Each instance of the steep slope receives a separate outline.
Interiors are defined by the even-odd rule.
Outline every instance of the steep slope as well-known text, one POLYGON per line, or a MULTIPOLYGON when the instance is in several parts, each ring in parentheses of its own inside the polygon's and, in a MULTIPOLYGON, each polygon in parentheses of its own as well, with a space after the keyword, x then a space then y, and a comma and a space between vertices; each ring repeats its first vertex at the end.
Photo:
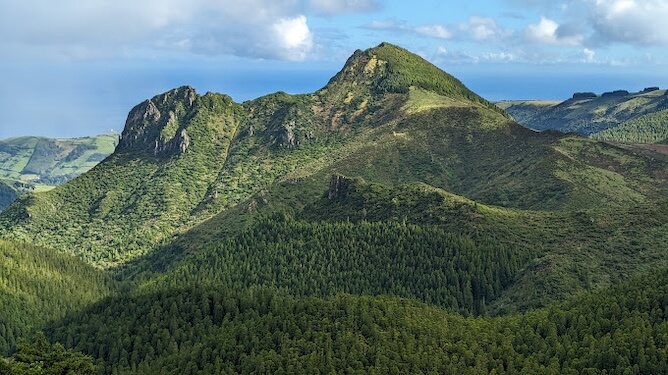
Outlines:
MULTIPOLYGON (((209 93, 201 97, 188 87, 179 88, 142 103, 131 110, 116 153, 85 175, 51 192, 24 197, 0 217, 5 231, 13 238, 32 241, 62 249, 75 249, 82 256, 98 264, 109 265, 137 255, 154 244, 164 242, 174 232, 237 204, 289 173, 313 163, 328 162, 350 142, 378 127, 393 123, 405 113, 400 109, 408 99, 411 82, 449 94, 462 105, 470 103, 495 110, 493 106, 468 90, 458 81, 416 56, 394 46, 384 44, 374 49, 354 54, 343 69, 323 90, 311 95, 291 96, 279 93, 239 105, 228 97, 209 93), (434 76, 410 76, 412 70, 420 74, 424 71, 434 76)), ((362 139, 355 147, 363 147, 362 139)))
POLYGON ((110 276, 75 258, 51 250, 18 243, 0 240, 0 307, 0 354, 7 354, 16 344, 18 338, 29 336, 30 332, 44 328, 49 321, 63 318, 69 314, 74 314, 89 305, 111 295, 115 287, 110 276))
POLYGON ((10 205, 20 194, 18 190, 11 186, 12 182, 10 181, 0 180, 0 211, 10 205))
POLYGON ((153 97, 132 109, 115 153, 87 173, 49 192, 25 195, 0 214, 0 236, 49 245, 111 270, 98 270, 70 256, 11 243, 6 280, 20 280, 2 295, 10 307, 2 318, 23 333, 44 327, 44 316, 52 302, 60 314, 45 329, 50 339, 95 357, 103 373, 561 373, 662 373, 668 368, 666 302, 668 223, 668 156, 556 132, 536 132, 514 123, 507 115, 423 59, 395 46, 384 44, 354 54, 324 88, 310 95, 273 94, 240 104, 221 94, 199 94, 187 86, 153 97), (49 259, 61 260, 65 267, 51 267, 49 259), (70 291, 63 297, 54 287, 70 291), (20 305, 28 297, 35 305, 20 305), (110 274, 122 283, 108 282, 110 274))
POLYGON ((592 93, 576 93, 571 99, 552 105, 527 106, 525 102, 517 102, 502 103, 501 106, 521 124, 530 128, 538 130, 552 129, 564 132, 574 132, 587 136, 610 128, 614 128, 627 121, 668 108, 668 96, 665 91, 657 88, 648 88, 638 93, 631 93, 621 90, 605 93, 599 96, 592 93))

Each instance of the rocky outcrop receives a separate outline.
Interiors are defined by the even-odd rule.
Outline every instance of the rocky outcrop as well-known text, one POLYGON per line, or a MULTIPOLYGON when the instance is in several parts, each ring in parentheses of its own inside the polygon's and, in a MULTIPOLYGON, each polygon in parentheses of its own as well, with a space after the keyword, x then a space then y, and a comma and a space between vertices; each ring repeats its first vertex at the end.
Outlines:
POLYGON ((572 99, 576 100, 585 99, 590 99, 599 97, 594 93, 592 92, 577 92, 573 94, 572 99))
POLYGON ((295 127, 295 123, 296 122, 292 121, 289 123, 284 125, 284 126, 281 132, 281 146, 286 146, 288 147, 295 146, 296 142, 295 141, 295 136, 294 131, 295 127))
POLYGON ((143 102, 135 107, 130 111, 116 149, 120 151, 143 149, 152 151, 153 155, 160 155, 186 152, 191 142, 185 127, 188 121, 182 121, 183 117, 190 116, 195 107, 198 96, 193 87, 185 86, 170 91, 143 102))
POLYGON ((327 198, 331 200, 338 199, 347 196, 350 192, 354 190, 354 180, 344 176, 335 174, 331 176, 329 187, 327 194, 327 198))

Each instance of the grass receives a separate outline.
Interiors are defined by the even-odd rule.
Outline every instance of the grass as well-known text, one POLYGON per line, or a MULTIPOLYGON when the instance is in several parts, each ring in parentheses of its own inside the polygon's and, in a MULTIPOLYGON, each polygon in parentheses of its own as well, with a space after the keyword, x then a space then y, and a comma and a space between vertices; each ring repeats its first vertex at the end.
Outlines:
POLYGON ((88 161, 94 155, 107 156, 113 152, 118 139, 116 135, 100 135, 95 137, 88 137, 72 139, 52 139, 33 137, 26 137, 14 138, 0 141, 0 178, 22 181, 33 182, 37 184, 54 186, 89 170, 99 162, 88 161))

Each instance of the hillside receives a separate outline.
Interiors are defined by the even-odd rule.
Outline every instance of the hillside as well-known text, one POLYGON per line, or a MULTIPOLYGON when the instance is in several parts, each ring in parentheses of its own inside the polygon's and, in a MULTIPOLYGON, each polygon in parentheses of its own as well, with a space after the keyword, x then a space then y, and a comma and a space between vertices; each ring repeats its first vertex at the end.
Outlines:
POLYGON ((616 127, 592 134, 591 137, 597 140, 615 142, 643 144, 647 144, 668 143, 668 108, 657 112, 647 114, 622 123, 616 127))
POLYGON ((17 339, 31 336, 32 332, 45 326, 47 322, 63 318, 69 314, 74 314, 92 303, 99 301, 110 295, 115 287, 111 277, 78 259, 46 249, 8 241, 0 240, 0 313, 0 353, 6 353, 17 344, 17 339))
MULTIPOLYGON (((660 90, 656 88, 648 88, 640 92, 632 93, 622 90, 597 95, 593 93, 575 93, 571 99, 561 102, 522 101, 518 102, 510 101, 497 103, 500 107, 504 108, 513 118, 523 125, 538 130, 554 129, 565 133, 574 132, 586 136, 619 126, 619 125, 668 108, 668 97, 665 90, 660 90)), ((660 124, 653 121, 651 122, 656 125, 660 124)), ((647 117, 645 121, 652 119, 647 117)))
MULTIPOLYGON (((131 109, 115 152, 87 172, 49 191, 26 193, 0 214, 0 236, 7 250, 0 263, 22 271, 5 273, 0 293, 13 306, 0 321, 0 328, 18 338, 43 329, 48 339, 94 358, 101 373, 531 373, 659 373, 668 368, 665 282, 668 275, 668 154, 552 131, 537 132, 513 122, 506 113, 424 59, 388 43, 354 53, 325 87, 311 94, 291 95, 280 92, 238 104, 225 94, 199 93, 185 85, 144 101, 131 109), (50 321, 44 318, 50 304, 60 307, 50 321)), ((12 355, 15 340, 0 349, 12 355)))
MULTIPOLYGON (((61 184, 89 170, 113 152, 118 139, 116 135, 111 134, 92 137, 69 139, 52 139, 40 137, 22 137, 0 140, 0 179, 5 181, 19 193, 37 190, 45 190, 61 184)), ((0 211, 8 206, 13 200, 0 198, 0 211)), ((0 197, 7 195, 0 191, 0 197)))
POLYGON ((4 209, 12 203, 21 193, 13 186, 15 184, 11 181, 6 181, 0 180, 0 210, 4 209))

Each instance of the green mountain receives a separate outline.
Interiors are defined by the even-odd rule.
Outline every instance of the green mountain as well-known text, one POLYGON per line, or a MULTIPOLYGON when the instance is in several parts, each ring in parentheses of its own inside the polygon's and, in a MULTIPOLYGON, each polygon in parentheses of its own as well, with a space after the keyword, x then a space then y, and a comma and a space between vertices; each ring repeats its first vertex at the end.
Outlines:
MULTIPOLYGON (((7 273, 5 285, 23 285, 45 266, 49 277, 86 287, 68 294, 44 287, 6 291, 7 298, 65 304, 49 322, 38 305, 25 307, 29 321, 23 321, 22 307, 12 308, 0 322, 17 337, 42 329, 50 340, 94 358, 101 373, 570 373, 657 373, 668 368, 666 353, 665 280, 668 268, 668 156, 631 145, 618 146, 571 134, 533 131, 512 121, 507 114, 425 60, 399 47, 384 43, 372 49, 355 52, 326 86, 312 94, 290 95, 280 92, 239 104, 221 93, 200 95, 187 85, 156 96, 132 108, 115 152, 86 173, 50 191, 24 194, 0 214, 0 233, 13 255, 0 257, 7 269, 25 264, 25 273, 7 273)), ((0 349, 12 355, 15 340, 0 349)))
MULTIPOLYGON (((575 93, 571 99, 561 102, 527 101, 504 101, 497 104, 523 125, 538 130, 554 129, 565 133, 574 132, 586 136, 609 129, 613 129, 623 124, 663 110, 668 109, 668 96, 665 91, 654 87, 633 94, 623 90, 604 93, 600 96, 593 93, 575 93)), ((662 125, 662 119, 655 117, 648 117, 641 121, 655 127, 662 125)))
MULTIPOLYGON (((29 191, 43 191, 63 183, 89 170, 113 152, 118 139, 117 135, 109 134, 90 137, 67 139, 52 139, 40 137, 22 137, 0 140, 0 180, 3 180, 18 193, 23 193, 29 191)), ((8 194, 4 189, 0 193, 0 211, 8 206, 16 197, 8 194)))
POLYGON ((665 192, 666 184, 651 173, 665 167, 665 160, 654 163, 646 156, 555 133, 536 133, 511 122, 502 111, 465 88, 460 82, 417 56, 387 43, 352 55, 342 70, 322 89, 312 94, 292 96, 280 92, 238 105, 225 95, 208 93, 202 97, 189 87, 179 88, 145 101, 131 110, 116 152, 89 172, 67 184, 44 194, 26 195, 0 216, 0 230, 8 237, 76 253, 98 265, 108 267, 142 255, 154 246, 168 243, 173 235, 237 206, 257 204, 254 195, 292 183, 290 190, 301 195, 277 199, 279 206, 294 207, 319 197, 332 172, 390 185, 421 182, 485 203, 519 208, 544 209, 597 206, 603 203, 621 205, 653 199, 665 192))

